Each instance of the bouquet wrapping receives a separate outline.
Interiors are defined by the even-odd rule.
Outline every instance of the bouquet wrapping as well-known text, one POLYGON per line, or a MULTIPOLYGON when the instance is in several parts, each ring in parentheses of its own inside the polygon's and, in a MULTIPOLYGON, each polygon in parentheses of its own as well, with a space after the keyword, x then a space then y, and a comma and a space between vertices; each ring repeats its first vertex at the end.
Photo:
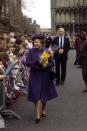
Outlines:
POLYGON ((50 52, 46 50, 47 51, 44 51, 41 55, 39 59, 39 61, 42 65, 43 67, 47 67, 48 65, 48 60, 51 56, 51 53, 50 52))

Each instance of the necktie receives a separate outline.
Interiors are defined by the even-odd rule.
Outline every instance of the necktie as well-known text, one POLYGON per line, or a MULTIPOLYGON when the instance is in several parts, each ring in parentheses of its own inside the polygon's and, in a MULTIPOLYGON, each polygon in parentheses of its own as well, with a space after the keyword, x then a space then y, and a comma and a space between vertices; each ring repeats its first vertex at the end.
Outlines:
POLYGON ((61 36, 60 43, 60 47, 62 50, 62 38, 61 36))

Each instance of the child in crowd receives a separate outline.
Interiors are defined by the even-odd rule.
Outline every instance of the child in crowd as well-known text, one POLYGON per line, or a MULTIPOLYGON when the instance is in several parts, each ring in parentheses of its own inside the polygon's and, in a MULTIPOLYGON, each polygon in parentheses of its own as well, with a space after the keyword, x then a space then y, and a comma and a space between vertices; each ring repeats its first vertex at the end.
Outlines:
POLYGON ((17 55, 15 54, 16 46, 16 45, 9 44, 8 47, 8 51, 7 52, 9 56, 17 55))
POLYGON ((14 84, 14 79, 12 75, 12 71, 18 60, 16 59, 15 59, 12 61, 10 60, 8 54, 5 52, 1 52, 0 55, 0 74, 2 79, 6 78, 5 79, 4 84, 5 94, 7 99, 11 100, 12 99, 14 95, 11 94, 14 94, 14 88, 13 90, 14 84))
POLYGON ((28 80, 30 69, 29 67, 26 67, 25 62, 26 62, 26 58, 28 51, 29 50, 25 47, 21 47, 19 53, 19 59, 20 67, 20 71, 22 74, 22 78, 20 79, 22 79, 24 83, 28 82, 28 80))

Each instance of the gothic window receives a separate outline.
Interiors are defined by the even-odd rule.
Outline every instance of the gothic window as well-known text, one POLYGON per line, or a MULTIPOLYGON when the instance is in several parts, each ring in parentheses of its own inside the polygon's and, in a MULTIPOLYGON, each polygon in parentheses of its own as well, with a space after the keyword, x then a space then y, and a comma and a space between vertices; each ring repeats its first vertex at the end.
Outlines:
POLYGON ((87 6, 87 0, 84 0, 84 5, 87 6))
POLYGON ((69 1, 71 0, 64 0, 64 5, 65 7, 69 7, 69 1))
POLYGON ((79 0, 79 5, 83 6, 81 5, 83 5, 83 0, 79 0))
POLYGON ((64 2, 64 0, 61 0, 61 7, 65 7, 64 2))
POLYGON ((74 19, 74 14, 75 13, 71 12, 71 24, 73 22, 75 18, 74 19))
POLYGON ((58 13, 56 19, 57 19, 57 23, 60 23, 60 15, 58 13))
POLYGON ((82 23, 83 20, 83 12, 81 10, 79 18, 82 23))
POLYGON ((66 23, 70 22, 70 17, 68 11, 66 14, 66 23))
POLYGON ((75 12, 75 22, 78 22, 79 20, 79 15, 77 9, 75 12))
MULTIPOLYGON (((56 0, 56 7, 61 7, 61 1, 60 0, 56 0)), ((55 0, 53 0, 53 1, 54 1, 55 0)))
POLYGON ((70 0, 70 5, 73 7, 75 3, 74 4, 74 0, 70 0))
POLYGON ((61 22, 64 23, 65 23, 65 14, 63 12, 61 15, 61 22))
POLYGON ((75 0, 75 6, 79 5, 78 4, 78 0, 75 0))

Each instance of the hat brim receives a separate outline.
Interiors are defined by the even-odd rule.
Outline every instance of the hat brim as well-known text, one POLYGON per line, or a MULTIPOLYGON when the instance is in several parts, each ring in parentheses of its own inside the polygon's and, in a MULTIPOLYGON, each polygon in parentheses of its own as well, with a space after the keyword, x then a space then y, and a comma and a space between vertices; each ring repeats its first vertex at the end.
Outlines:
POLYGON ((43 34, 36 34, 38 35, 34 35, 32 38, 33 41, 37 39, 44 40, 44 38, 45 38, 43 34))

